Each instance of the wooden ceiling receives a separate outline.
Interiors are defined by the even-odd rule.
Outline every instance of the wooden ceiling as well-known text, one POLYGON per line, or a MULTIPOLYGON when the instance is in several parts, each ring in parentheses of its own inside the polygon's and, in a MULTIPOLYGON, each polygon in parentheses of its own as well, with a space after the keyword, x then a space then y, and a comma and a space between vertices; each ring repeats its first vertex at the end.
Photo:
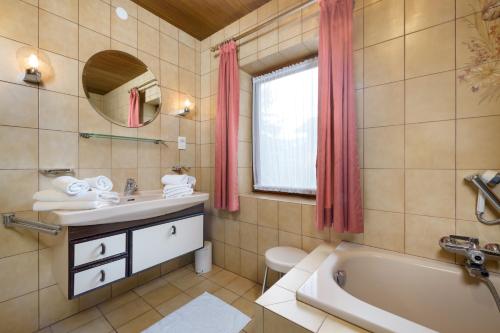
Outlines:
POLYGON ((87 62, 84 68, 83 75, 83 84, 86 91, 92 93, 103 95, 129 81, 144 73, 148 70, 147 66, 133 56, 120 51, 108 50, 99 53, 91 57, 87 62))
POLYGON ((137 4, 148 10, 189 34, 200 40, 204 39, 264 4, 270 0, 132 0, 137 4))

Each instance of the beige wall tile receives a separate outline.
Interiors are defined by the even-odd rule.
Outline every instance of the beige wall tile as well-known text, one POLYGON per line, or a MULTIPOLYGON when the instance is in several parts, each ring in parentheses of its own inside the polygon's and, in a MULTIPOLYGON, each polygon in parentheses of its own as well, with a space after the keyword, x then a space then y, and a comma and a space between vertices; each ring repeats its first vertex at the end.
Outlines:
POLYGON ((0 170, 0 187, 5 190, 0 192, 0 211, 4 213, 20 211, 28 211, 32 209, 32 197, 38 188, 38 173, 34 170, 0 170))
POLYGON ((88 0, 79 2, 79 21, 80 25, 84 26, 101 34, 109 36, 110 34, 110 18, 117 15, 110 15, 110 5, 103 2, 99 0, 88 0))
POLYGON ((241 273, 240 272, 241 266, 241 253, 240 255, 241 249, 238 247, 234 247, 226 244, 225 247, 225 269, 226 269, 237 274, 241 273))
POLYGON ((154 56, 159 57, 159 31, 142 22, 138 22, 138 47, 139 49, 148 53, 154 56))
POLYGON ((277 228, 278 226, 278 204, 276 201, 272 200, 258 199, 257 203, 258 219, 258 224, 264 226, 268 227, 277 228))
POLYGON ((77 24, 43 10, 40 10, 39 15, 39 44, 40 48, 54 52, 74 59, 78 58, 78 28, 77 24))
POLYGON ((353 50, 357 50, 362 48, 364 44, 364 32, 363 34, 364 26, 363 28, 364 18, 363 11, 355 11, 353 14, 353 30, 352 34, 353 42, 353 50))
MULTIPOLYGON (((457 96, 457 118, 477 117, 481 116, 500 115, 500 109, 498 106, 498 101, 493 98, 491 93, 486 93, 485 89, 481 88, 478 90, 473 89, 474 82, 465 82, 459 78, 465 73, 465 70, 459 70, 457 73, 456 92, 457 96)), ((487 71, 492 70, 494 71, 500 69, 500 64, 481 65, 470 69, 473 71, 478 71, 482 68, 487 71)))
POLYGON ((455 217, 455 170, 415 170, 407 169, 405 173, 405 209, 406 213, 410 213, 422 215, 451 218, 455 217))
POLYGON ((160 157, 161 153, 161 145, 154 144, 147 142, 138 142, 138 167, 149 167, 147 168, 155 167, 160 167, 161 163, 160 157))
POLYGON ((91 139, 79 138, 79 144, 78 148, 79 158, 79 168, 87 169, 102 168, 107 169, 111 168, 111 139, 91 139))
POLYGON ((364 49, 362 49, 353 52, 353 63, 354 79, 354 83, 355 89, 360 89, 364 87, 366 82, 366 84, 368 84, 365 79, 364 74, 365 69, 364 64, 364 49))
POLYGON ((124 141, 116 140, 112 140, 112 168, 137 168, 138 164, 137 157, 138 148, 137 150, 137 142, 124 141))
POLYGON ((0 99, 2 102, 0 105, 0 124, 3 125, 19 126, 24 127, 37 127, 38 121, 38 105, 37 90, 26 86, 12 84, 4 82, 0 82, 0 99))
MULTIPOLYGON (((457 68, 469 67, 481 63, 495 61, 493 53, 487 51, 479 57, 475 50, 474 46, 471 47, 471 43, 479 40, 484 41, 488 40, 488 35, 491 40, 495 37, 491 34, 489 36, 487 32, 490 29, 487 22, 481 19, 481 13, 467 16, 456 20, 456 58, 457 68)), ((489 25, 493 27, 494 23, 489 25)))
POLYGON ((180 42, 179 47, 179 65, 180 67, 192 72, 195 72, 195 53, 194 49, 191 48, 180 42))
POLYGON ((474 0, 456 0, 456 17, 462 17, 470 14, 474 12, 478 12, 482 9, 481 5, 478 1, 474 0))
POLYGON ((453 82, 455 74, 454 70, 447 72, 436 74, 408 80, 405 81, 405 119, 406 123, 410 123, 430 121, 434 121, 452 119, 455 117, 455 87, 453 82))
MULTIPOLYGON (((195 75, 194 73, 187 71, 183 69, 179 69, 179 91, 183 93, 192 96, 196 95, 195 75)), ((180 102, 184 102, 185 98, 180 98, 180 102)))
POLYGON ((330 235, 328 229, 318 230, 315 225, 316 221, 316 206, 308 204, 302 204, 301 207, 302 234, 308 236, 325 240, 329 240, 330 235))
POLYGON ((364 243, 367 245, 381 248, 400 252, 404 252, 404 214, 378 211, 374 210, 364 210, 365 227, 364 234, 364 243))
POLYGON ((78 23, 78 0, 68 0, 64 1, 50 0, 39 0, 38 2, 40 8, 74 22, 78 23))
MULTIPOLYGON (((9 228, 0 228, 0 258, 11 256, 32 251, 36 251, 38 248, 38 240, 37 233, 32 231, 28 230, 9 228)), ((36 219, 37 217, 36 213, 30 212, 19 212, 15 214, 18 216, 29 219, 36 219)))
POLYGON ((65 131, 78 132, 78 97, 49 91, 41 90, 39 92, 39 128, 65 131))
POLYGON ((302 236, 299 234, 279 230, 279 237, 278 242, 279 246, 283 246, 294 247, 300 249, 302 248, 302 236))
POLYGON ((73 59, 58 55, 54 53, 46 52, 49 58, 53 69, 53 72, 50 77, 47 77, 43 80, 45 89, 62 93, 78 96, 78 84, 79 80, 78 67, 78 61, 73 59))
POLYGON ((179 29, 167 22, 161 19, 160 20, 160 32, 165 34, 177 40, 179 35, 178 33, 179 29))
POLYGON ((243 250, 241 250, 241 272, 240 272, 242 276, 253 281, 257 281, 258 273, 257 267, 258 263, 258 259, 257 254, 243 250))
POLYGON ((23 76, 22 74, 23 70, 19 68, 18 61, 16 55, 17 50, 26 45, 6 38, 0 37, 0 56, 2 60, 2 65, 0 68, 0 80, 19 84, 28 85, 22 80, 23 76))
POLYGON ((175 143, 169 143, 166 145, 162 145, 161 148, 161 166, 164 167, 171 167, 177 164, 179 164, 179 151, 175 145, 175 143))
POLYGON ((427 123, 406 125, 405 134, 405 164, 407 168, 440 169, 453 169, 455 165, 455 121, 440 121, 427 123))
POLYGON ((298 234, 301 234, 302 230, 301 219, 301 205, 297 203, 279 202, 278 205, 278 228, 281 230, 290 232, 298 234))
POLYGON ((0 155, 5 157, 5 158, 0 159, 0 168, 7 169, 36 169, 38 166, 38 130, 34 129, 5 126, 0 126, 0 155))
POLYGON ((160 34, 160 59, 164 60, 173 64, 178 64, 179 60, 179 44, 177 40, 169 36, 164 34, 160 34))
POLYGON ((83 27, 79 27, 79 55, 78 57, 80 61, 86 61, 93 55, 101 51, 110 49, 110 40, 109 36, 102 35, 91 30, 83 27))
POLYGON ((444 236, 448 235, 455 234, 455 221, 452 219, 439 218, 406 214, 405 219, 405 253, 433 259, 442 260, 452 262, 454 261, 454 255, 444 251, 440 247, 437 240, 444 236))
POLYGON ((125 21, 120 19, 115 15, 111 15, 111 38, 134 48, 138 47, 138 22, 136 18, 130 17, 125 21))
POLYGON ((257 253, 257 225, 248 223, 241 222, 239 225, 240 236, 239 236, 241 248, 250 252, 257 253))
POLYGON ((264 255, 267 250, 278 245, 278 230, 259 226, 258 229, 258 254, 264 255))
POLYGON ((404 168, 404 126, 390 126, 386 127, 364 129, 364 164, 366 168, 404 168))
POLYGON ((365 86, 371 86, 391 82, 402 80, 404 77, 404 42, 403 38, 396 38, 396 39, 381 43, 364 49, 364 74, 365 86))
POLYGON ((363 204, 366 209, 370 209, 394 212, 404 212, 404 170, 400 169, 364 169, 364 199, 363 204))
MULTIPOLYGON (((481 174, 486 170, 457 170, 456 175, 456 218, 464 220, 475 221, 476 217, 475 212, 476 212, 477 192, 476 188, 463 178, 475 174, 481 174)), ((492 220, 498 217, 490 205, 486 205, 485 215, 484 217, 488 220, 492 220)), ((500 196, 500 193, 497 187, 492 190, 500 196)))
POLYGON ((364 127, 372 127, 403 124, 404 122, 404 111, 405 97, 404 82, 400 81, 394 83, 377 86, 365 89, 364 96, 364 116, 365 118, 364 127))
POLYGON ((236 247, 240 247, 240 224, 238 221, 226 220, 225 223, 225 243, 236 247))
POLYGON ((107 120, 103 118, 100 114, 96 112, 90 104, 87 99, 83 98, 79 98, 79 132, 90 132, 104 134, 111 134, 111 123, 107 120))
POLYGON ((179 135, 182 136, 186 137, 187 143, 196 143, 195 122, 195 121, 183 118, 182 118, 178 120, 180 125, 179 128, 179 135))
POLYGON ((371 4, 364 9, 364 45, 366 46, 375 44, 381 42, 403 35, 404 31, 404 2, 397 0, 382 0, 371 4))
POLYGON ((500 116, 478 118, 462 119, 457 121, 457 140, 456 144, 457 160, 457 169, 496 169, 500 164, 500 154, 495 154, 491 152, 498 151, 498 142, 500 142, 500 131, 498 130, 500 125, 500 116))
MULTIPOLYGON (((161 78, 162 86, 177 91, 179 88, 179 70, 177 66, 161 61, 161 78)), ((176 107, 179 108, 179 106, 176 107)))
POLYGON ((39 328, 38 323, 38 291, 4 302, 0 303, 0 320, 2 323, 2 328, 9 332, 34 332, 39 328))
POLYGON ((162 185, 160 180, 161 178, 161 171, 159 167, 155 168, 138 168, 138 182, 140 189, 145 190, 158 190, 162 189, 162 185))
POLYGON ((453 22, 446 23, 411 34, 407 35, 405 41, 405 75, 407 78, 436 73, 453 69, 455 65, 455 58, 454 54, 455 46, 455 27, 453 22))
POLYGON ((38 289, 38 252, 29 252, 27 253, 1 259, 0 260, 0 268, 3 273, 0 278, 0 302, 2 302, 28 293, 38 289))
POLYGON ((240 208, 239 212, 237 213, 238 218, 240 221, 254 224, 257 224, 257 199, 255 198, 250 197, 240 196, 239 200, 240 208))
POLYGON ((195 154, 196 150, 195 148, 195 144, 187 144, 186 149, 184 150, 180 150, 179 153, 180 164, 183 166, 187 167, 191 167, 191 168, 196 166, 196 158, 195 154))
POLYGON ((154 28, 154 29, 159 30, 159 27, 160 21, 159 17, 155 15, 149 11, 145 9, 140 6, 138 6, 138 19, 154 28))
POLYGON ((28 29, 25 27, 34 27, 38 26, 38 11, 37 7, 29 5, 24 2, 17 0, 10 0, 8 1, 3 1, 0 5, 0 13, 2 13, 0 23, 0 35, 17 41, 35 46, 38 46, 38 33, 37 29, 28 29))
POLYGON ((248 168, 252 167, 252 144, 248 142, 241 142, 241 140, 238 144, 238 166, 240 167, 244 167, 248 168))
POLYGON ((443 0, 439 1, 427 0, 410 0, 405 2, 405 29, 406 33, 409 33, 448 21, 454 19, 455 1, 451 0, 443 0))
POLYGON ((65 132, 45 130, 40 130, 39 135, 39 167, 45 169, 72 168, 76 168, 78 164, 78 134, 76 133, 65 132))

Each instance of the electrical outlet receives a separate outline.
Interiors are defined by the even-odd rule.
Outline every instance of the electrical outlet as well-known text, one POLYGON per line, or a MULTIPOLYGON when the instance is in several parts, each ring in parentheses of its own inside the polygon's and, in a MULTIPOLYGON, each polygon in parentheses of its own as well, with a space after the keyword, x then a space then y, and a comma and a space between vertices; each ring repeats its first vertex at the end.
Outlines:
POLYGON ((183 137, 179 136, 178 139, 178 149, 181 150, 185 150, 186 148, 186 137, 183 137))

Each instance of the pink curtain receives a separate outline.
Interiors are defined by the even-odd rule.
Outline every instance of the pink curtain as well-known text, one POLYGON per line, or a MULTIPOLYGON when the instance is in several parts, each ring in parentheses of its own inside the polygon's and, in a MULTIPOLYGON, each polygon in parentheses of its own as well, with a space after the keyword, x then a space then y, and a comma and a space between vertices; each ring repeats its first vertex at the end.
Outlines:
POLYGON ((129 97, 129 104, 128 123, 128 127, 130 127, 134 128, 139 127, 139 98, 140 100, 139 92, 137 88, 133 88, 130 90, 129 97))
POLYGON ((317 214, 316 225, 318 229, 332 226, 336 232, 347 232, 358 233, 363 232, 363 217, 361 197, 360 177, 356 133, 356 117, 354 100, 352 41, 352 24, 353 0, 320 0, 320 21, 318 54, 319 94, 317 169, 317 214))
POLYGON ((239 69, 237 61, 237 49, 235 41, 231 41, 219 47, 219 68, 217 109, 216 120, 215 165, 215 180, 214 207, 220 209, 225 209, 229 211, 237 211, 239 208, 238 193, 238 181, 237 166, 238 144, 239 108, 239 96, 240 92, 239 83, 239 69))

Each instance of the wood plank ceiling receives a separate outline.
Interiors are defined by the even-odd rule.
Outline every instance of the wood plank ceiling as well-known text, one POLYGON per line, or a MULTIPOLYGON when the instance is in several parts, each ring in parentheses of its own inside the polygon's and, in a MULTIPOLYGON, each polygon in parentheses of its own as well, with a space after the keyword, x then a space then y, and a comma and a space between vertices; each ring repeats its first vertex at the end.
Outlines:
POLYGON ((132 0, 137 4, 198 39, 203 40, 226 26, 254 10, 270 0, 132 0))

